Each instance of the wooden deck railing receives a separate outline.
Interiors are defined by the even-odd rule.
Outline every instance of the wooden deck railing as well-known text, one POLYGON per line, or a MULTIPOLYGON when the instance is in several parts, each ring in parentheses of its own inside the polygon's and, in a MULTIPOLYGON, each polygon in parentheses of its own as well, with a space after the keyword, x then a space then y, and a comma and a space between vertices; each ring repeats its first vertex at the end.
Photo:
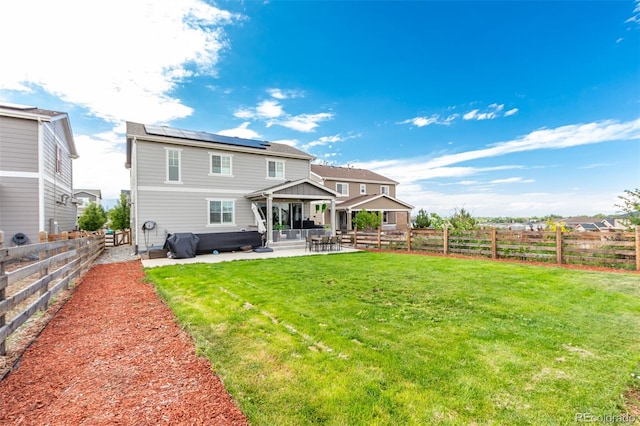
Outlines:
POLYGON ((387 250, 400 250, 412 252, 424 252, 442 254, 456 254, 472 256, 565 264, 578 264, 623 269, 640 270, 640 227, 633 232, 580 232, 544 231, 520 231, 500 230, 492 229, 478 230, 455 233, 449 230, 437 230, 429 229, 400 232, 378 230, 373 232, 353 231, 341 232, 343 243, 359 248, 367 248, 387 250))
POLYGON ((88 270, 93 262, 104 251, 104 234, 67 233, 51 236, 44 233, 40 237, 46 242, 0 249, 0 356, 6 355, 6 340, 17 328, 28 320, 36 311, 46 309, 51 298, 62 289, 68 288, 69 284, 88 270))

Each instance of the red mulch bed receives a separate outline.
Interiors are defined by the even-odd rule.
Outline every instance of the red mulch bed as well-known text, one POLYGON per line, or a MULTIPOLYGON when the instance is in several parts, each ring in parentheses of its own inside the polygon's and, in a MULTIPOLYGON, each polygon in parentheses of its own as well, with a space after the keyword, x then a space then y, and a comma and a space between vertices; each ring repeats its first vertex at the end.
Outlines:
POLYGON ((211 370, 209 362, 196 356, 193 340, 174 322, 174 315, 157 296, 151 284, 142 282, 144 275, 140 261, 95 265, 83 278, 71 298, 52 319, 37 339, 23 354, 18 366, 0 384, 0 424, 40 425, 45 424, 101 425, 126 424, 146 425, 165 424, 218 425, 247 425, 247 420, 231 399, 220 380, 211 370))

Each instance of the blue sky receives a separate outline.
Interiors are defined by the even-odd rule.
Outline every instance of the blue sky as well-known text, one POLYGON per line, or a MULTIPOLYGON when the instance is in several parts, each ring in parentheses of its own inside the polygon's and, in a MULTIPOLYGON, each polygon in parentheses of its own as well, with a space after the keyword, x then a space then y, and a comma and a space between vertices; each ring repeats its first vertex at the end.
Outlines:
POLYGON ((114 0, 108 4, 75 0, 52 2, 25 0, 0 4, 0 102, 19 103, 68 112, 80 156, 74 163, 75 188, 99 188, 110 206, 120 190, 129 188, 128 171, 124 168, 125 120, 287 143, 316 156, 319 162, 367 168, 399 181, 398 197, 416 207, 447 216, 462 206, 477 216, 565 215, 615 213, 618 194, 640 186, 640 1, 446 1, 311 1, 231 2, 114 0))

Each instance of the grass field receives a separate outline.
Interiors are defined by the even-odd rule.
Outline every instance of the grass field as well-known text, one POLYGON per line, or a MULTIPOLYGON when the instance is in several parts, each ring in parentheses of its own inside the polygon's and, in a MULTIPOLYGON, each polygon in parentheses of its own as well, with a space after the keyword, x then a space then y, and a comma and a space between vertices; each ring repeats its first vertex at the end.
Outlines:
POLYGON ((578 415, 609 416, 626 412, 624 393, 640 386, 640 274, 604 273, 486 261, 380 253, 355 253, 210 264, 184 265, 147 269, 147 275, 183 325, 192 334, 200 352, 205 355, 253 425, 520 424, 572 424, 578 415))

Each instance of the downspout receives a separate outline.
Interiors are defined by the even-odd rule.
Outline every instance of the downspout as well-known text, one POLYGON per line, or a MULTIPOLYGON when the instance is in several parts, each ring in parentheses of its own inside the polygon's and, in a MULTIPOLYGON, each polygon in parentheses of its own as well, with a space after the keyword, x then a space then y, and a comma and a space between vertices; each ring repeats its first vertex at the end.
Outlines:
POLYGON ((133 221, 132 230, 134 238, 135 249, 135 253, 138 254, 139 241, 138 222, 139 224, 138 211, 138 204, 137 163, 137 138, 133 136, 131 144, 131 163, 130 167, 131 173, 130 181, 131 189, 131 201, 133 209, 133 213, 131 216, 133 221))
POLYGON ((43 135, 43 123, 40 117, 38 117, 38 170, 38 217, 39 215, 38 231, 45 231, 45 211, 44 188, 44 158, 43 135))

